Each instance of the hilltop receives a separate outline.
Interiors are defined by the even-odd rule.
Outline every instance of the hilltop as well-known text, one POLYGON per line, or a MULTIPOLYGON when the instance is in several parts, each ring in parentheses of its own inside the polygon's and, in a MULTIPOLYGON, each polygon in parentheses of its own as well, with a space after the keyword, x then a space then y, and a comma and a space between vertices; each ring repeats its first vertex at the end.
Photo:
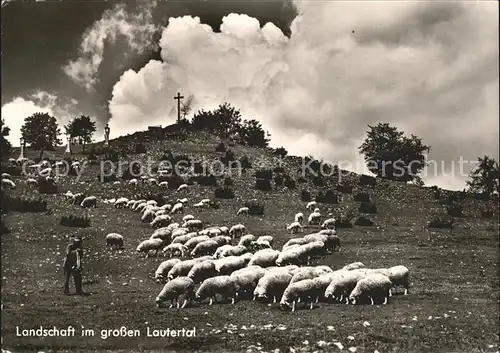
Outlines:
MULTIPOLYGON (((156 186, 130 186, 126 184, 100 183, 100 162, 113 154, 120 161, 160 161, 171 152, 176 156, 202 158, 211 161, 224 157, 227 152, 216 152, 219 138, 205 133, 187 134, 170 127, 164 140, 144 131, 112 140, 109 151, 99 143, 87 146, 92 160, 79 180, 74 176, 61 177, 56 194, 41 194, 23 184, 24 176, 16 175, 16 168, 6 167, 6 158, 18 156, 19 150, 13 149, 12 156, 4 156, 3 169, 10 171, 18 188, 6 191, 10 197, 39 196, 48 201, 48 211, 39 213, 10 212, 4 216, 9 233, 2 235, 3 346, 16 352, 32 350, 89 351, 128 349, 147 350, 230 352, 259 351, 322 350, 329 352, 338 350, 334 342, 341 342, 345 348, 356 347, 358 352, 407 352, 498 351, 498 321, 498 200, 481 200, 477 196, 368 177, 340 170, 343 179, 332 177, 321 179, 300 175, 303 158, 288 156, 280 165, 272 149, 252 148, 225 140, 226 150, 231 150, 236 160, 245 157, 252 166, 241 173, 232 173, 229 181, 216 177, 217 185, 207 186, 197 185, 194 179, 185 181, 191 184, 187 193, 161 189, 156 186), (100 200, 115 197, 162 196, 166 202, 187 196, 191 204, 205 198, 215 199, 219 207, 198 212, 189 207, 185 214, 192 213, 208 226, 244 223, 251 234, 275 236, 278 250, 292 236, 284 229, 298 211, 306 213, 306 189, 313 199, 328 190, 343 195, 343 202, 318 204, 323 214, 332 213, 337 217, 352 215, 352 224, 361 216, 374 222, 372 226, 355 225, 337 230, 343 249, 315 262, 335 269, 359 260, 370 267, 387 267, 402 264, 411 270, 411 288, 409 296, 395 295, 387 306, 351 306, 321 303, 313 310, 300 310, 294 313, 281 311, 278 307, 246 301, 235 304, 202 305, 185 309, 156 309, 154 299, 162 287, 153 281, 153 273, 163 257, 144 259, 135 254, 135 247, 153 233, 148 224, 141 223, 139 215, 129 210, 119 210, 101 202, 96 209, 86 210, 68 204, 63 195, 67 190, 97 196, 100 200), (82 234, 87 255, 84 264, 84 288, 93 294, 87 297, 63 296, 62 254, 70 236, 82 234), (146 332, 147 327, 158 329, 196 328, 198 337, 171 339, 136 337, 102 339, 98 332, 103 329, 118 329, 122 326, 146 332), (41 325, 65 328, 69 325, 97 329, 94 337, 45 338, 16 337, 16 327, 35 328, 41 325), (447 208, 462 206, 463 216, 454 218, 453 229, 428 229, 428 222, 436 218, 449 219, 447 208), (91 221, 89 228, 69 228, 58 224, 62 215, 87 215, 91 221), (121 233, 125 239, 125 249, 117 252, 105 249, 104 235, 111 232, 121 233), (255 173, 262 169, 272 169, 271 191, 255 190, 255 173), (239 218, 235 212, 248 200, 256 200, 264 209, 262 214, 239 218), (234 198, 214 198, 214 191, 225 186, 233 191, 234 198), (368 196, 375 204, 370 213, 360 212, 361 198, 368 196), (275 175, 283 175, 283 180, 291 181, 288 188, 276 185, 275 175)), ((51 155, 55 160, 64 159, 64 148, 57 148, 51 155)), ((87 156, 75 148, 72 160, 86 160, 87 156)), ((28 158, 36 158, 38 151, 27 150, 28 158)), ((309 227, 304 234, 313 233, 318 227, 309 227)))

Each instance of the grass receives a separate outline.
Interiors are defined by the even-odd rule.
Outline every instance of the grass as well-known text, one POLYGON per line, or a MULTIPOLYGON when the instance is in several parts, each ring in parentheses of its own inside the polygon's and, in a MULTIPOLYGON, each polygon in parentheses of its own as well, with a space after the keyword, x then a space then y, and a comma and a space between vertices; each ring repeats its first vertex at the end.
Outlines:
MULTIPOLYGON (((68 190, 102 198, 131 197, 142 192, 140 187, 96 183, 99 166, 90 166, 78 183, 73 176, 59 181, 59 194, 45 196, 52 213, 31 215, 12 212, 3 217, 11 233, 2 235, 2 347, 15 352, 56 350, 60 352, 188 352, 244 352, 252 346, 249 351, 270 352, 279 348, 280 352, 297 351, 341 351, 333 345, 336 340, 346 348, 356 347, 358 352, 490 352, 499 350, 498 218, 482 219, 481 212, 486 202, 469 199, 464 201, 464 217, 455 220, 453 229, 427 229, 426 224, 437 214, 445 214, 446 208, 434 199, 431 189, 378 180, 375 186, 355 186, 353 194, 370 191, 377 203, 378 213, 369 216, 376 226, 338 229, 342 250, 316 262, 336 269, 350 262, 361 261, 371 268, 403 264, 411 270, 411 287, 409 296, 395 295, 386 306, 352 306, 320 303, 314 310, 300 310, 294 313, 281 311, 278 307, 249 301, 209 306, 205 304, 185 309, 156 309, 154 300, 162 287, 153 280, 154 271, 163 258, 139 258, 134 248, 154 232, 148 225, 141 223, 139 214, 102 203, 95 209, 84 210, 92 225, 87 229, 68 228, 59 224, 60 215, 82 212, 78 205, 69 205, 62 195, 68 190), (84 237, 84 290, 92 294, 84 297, 63 295, 62 260, 68 238, 77 234, 84 237), (95 337, 16 337, 16 325, 25 330, 41 326, 65 328, 69 325, 95 329, 95 337), (179 329, 196 327, 196 338, 144 338, 147 329, 179 329), (141 331, 142 337, 100 337, 100 329, 118 329, 123 326, 141 331), (112 251, 106 249, 105 235, 113 231, 125 237, 124 250, 112 251)), ((306 202, 300 201, 300 190, 262 192, 254 189, 253 172, 242 176, 232 176, 235 199, 219 199, 220 209, 206 209, 200 212, 188 207, 185 213, 192 213, 207 225, 231 225, 242 222, 253 235, 273 235, 279 247, 292 237, 284 228, 299 210, 307 215, 306 202), (246 218, 235 216, 246 200, 254 199, 265 206, 265 215, 246 218)), ((215 141, 207 140, 192 140, 160 146, 182 153, 201 153, 213 159, 215 141)), ((191 186, 187 192, 163 191, 167 199, 188 198, 191 204, 205 198, 213 198, 213 187, 191 186)), ((344 203, 339 205, 319 204, 323 214, 346 206, 357 216, 359 202, 354 201, 352 195, 344 194, 344 203)), ((252 163, 265 152, 236 145, 233 149, 237 158, 245 153, 252 163)), ((7 193, 17 196, 38 196, 36 190, 26 188, 18 176, 13 178, 18 188, 7 193)), ((162 153, 147 145, 150 154, 162 153)), ((308 227, 305 234, 314 232, 318 228, 308 227)), ((318 189, 311 185, 306 188, 316 193, 318 189)), ((181 214, 173 218, 179 222, 181 214)))

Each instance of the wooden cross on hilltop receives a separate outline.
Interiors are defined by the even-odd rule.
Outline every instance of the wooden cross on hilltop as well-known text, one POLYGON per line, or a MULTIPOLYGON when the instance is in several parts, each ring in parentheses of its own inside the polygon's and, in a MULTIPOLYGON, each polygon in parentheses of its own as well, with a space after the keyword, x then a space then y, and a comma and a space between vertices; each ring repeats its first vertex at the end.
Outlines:
POLYGON ((177 100, 177 108, 178 116, 177 123, 181 122, 180 121, 180 117, 181 113, 180 111, 181 99, 185 98, 184 97, 183 95, 182 97, 178 91, 177 96, 174 97, 175 100, 177 100))

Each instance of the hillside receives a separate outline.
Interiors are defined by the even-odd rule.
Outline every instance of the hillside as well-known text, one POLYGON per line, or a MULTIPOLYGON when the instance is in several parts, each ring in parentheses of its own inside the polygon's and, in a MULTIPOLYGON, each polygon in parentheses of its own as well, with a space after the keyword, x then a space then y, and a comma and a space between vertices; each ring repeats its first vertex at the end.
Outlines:
MULTIPOLYGON (((88 166, 80 180, 73 176, 62 177, 58 183, 58 193, 40 195, 48 201, 49 212, 32 213, 10 212, 3 217, 10 233, 2 235, 2 347, 13 352, 36 351, 80 352, 103 351, 145 351, 262 352, 341 351, 334 342, 341 342, 344 351, 355 346, 358 352, 494 352, 499 350, 498 201, 481 201, 469 195, 442 191, 440 200, 435 197, 435 189, 376 179, 375 185, 362 185, 360 175, 343 172, 342 185, 352 185, 352 192, 344 193, 341 204, 319 204, 322 213, 338 215, 352 212, 356 221, 360 202, 353 197, 362 192, 368 193, 377 206, 377 213, 366 215, 375 225, 337 229, 343 249, 313 262, 336 269, 352 262, 361 261, 368 267, 379 268, 403 264, 410 269, 410 295, 394 295, 387 305, 348 305, 320 303, 313 310, 283 311, 277 306, 242 300, 235 304, 197 305, 183 309, 160 309, 155 307, 155 297, 163 287, 153 280, 155 270, 164 257, 141 258, 135 251, 136 246, 153 233, 149 224, 140 222, 140 214, 100 202, 97 208, 88 210, 67 203, 63 195, 66 191, 81 192, 103 199, 122 197, 134 198, 144 195, 162 195, 167 201, 187 197, 190 205, 204 198, 214 199, 215 186, 190 185, 187 193, 163 189, 157 186, 142 187, 99 182, 99 163, 88 166), (64 296, 62 266, 64 250, 70 236, 83 235, 86 256, 84 262, 84 289, 90 296, 64 296), (95 337, 16 337, 16 326, 22 329, 37 328, 43 326, 90 328, 97 330, 95 337), (429 229, 426 224, 437 216, 446 218, 446 202, 454 197, 463 206, 464 216, 455 218, 453 229, 429 229), (144 338, 147 327, 151 329, 188 329, 196 327, 196 338, 144 338), (62 215, 89 215, 90 228, 69 228, 58 224, 62 215), (141 330, 142 337, 117 337, 101 338, 99 331, 123 327, 141 330), (104 236, 113 231, 125 237, 125 249, 117 251, 106 250, 104 236), (485 218, 481 213, 486 210, 494 210, 493 218, 485 218)), ((257 165, 273 168, 277 165, 271 151, 227 144, 237 158, 246 155, 253 167, 239 175, 235 173, 231 176, 235 198, 216 200, 220 207, 199 212, 188 206, 185 212, 202 220, 206 226, 244 224, 250 234, 275 236, 274 248, 279 249, 290 238, 303 235, 292 235, 284 229, 298 211, 307 215, 306 202, 301 200, 301 189, 308 189, 313 196, 337 185, 333 177, 323 186, 315 186, 310 179, 299 182, 300 157, 286 157, 283 170, 296 181, 296 189, 274 188, 270 191, 254 190, 257 165), (264 215, 236 216, 236 212, 248 200, 254 199, 265 206, 264 215)), ((158 140, 145 134, 137 134, 110 141, 116 151, 142 142, 147 153, 137 154, 126 153, 125 160, 146 162, 148 158, 158 161, 167 150, 191 157, 214 159, 221 155, 215 151, 216 137, 201 134, 158 140)), ((39 196, 38 191, 27 187, 22 176, 11 174, 18 188, 5 191, 10 196, 39 196)), ((64 148, 58 148, 53 155, 54 159, 63 159, 64 148)), ((319 227, 309 225, 304 234, 314 233, 319 227)), ((3 156, 2 170, 15 171, 6 167, 8 156, 3 156)), ((102 144, 87 147, 99 154, 102 144)), ((78 153, 72 156, 73 160, 86 159, 85 155, 78 153)), ((28 150, 28 158, 36 158, 38 151, 28 150)), ((11 157, 18 157, 19 151, 14 149, 11 157)), ((182 215, 174 215, 174 221, 180 221, 182 215)))

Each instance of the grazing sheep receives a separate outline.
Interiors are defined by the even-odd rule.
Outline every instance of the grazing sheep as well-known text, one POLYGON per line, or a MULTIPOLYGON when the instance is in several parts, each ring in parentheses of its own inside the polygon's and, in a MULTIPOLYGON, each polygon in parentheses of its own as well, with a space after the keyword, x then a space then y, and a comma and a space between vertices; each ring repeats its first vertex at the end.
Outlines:
POLYGON ((200 210, 204 208, 206 208, 206 204, 205 204, 201 202, 199 203, 193 204, 193 207, 198 210, 200 210))
POLYGON ((148 184, 151 185, 158 185, 158 181, 154 178, 149 178, 148 180, 148 184))
POLYGON ((163 181, 158 184, 160 187, 164 187, 166 188, 168 187, 168 183, 167 181, 163 181))
POLYGON ((173 231, 172 235, 172 239, 175 239, 176 237, 184 235, 188 233, 190 231, 186 228, 177 228, 173 231))
POLYGON ((269 241, 265 240, 255 240, 257 241, 252 241, 250 244, 250 248, 251 248, 255 251, 266 249, 271 249, 272 247, 272 246, 269 241))
POLYGON ((385 269, 376 269, 374 270, 388 277, 391 281, 394 287, 401 286, 405 287, 404 295, 408 294, 410 284, 409 283, 409 270, 407 267, 400 265, 392 267, 385 269))
POLYGON ((274 238, 273 237, 268 235, 269 236, 260 236, 258 237, 257 242, 267 242, 272 246, 274 242, 274 238))
POLYGON ((320 276, 321 275, 332 272, 330 268, 329 271, 325 268, 321 266, 317 266, 319 267, 302 267, 297 270, 293 276, 290 282, 291 283, 298 282, 307 279, 313 279, 320 276))
POLYGON ((325 243, 321 241, 316 241, 302 245, 298 248, 298 250, 300 254, 300 258, 303 262, 305 260, 306 264, 309 265, 311 259, 316 256, 320 256, 324 255, 325 251, 325 243))
POLYGON ((243 215, 245 216, 249 216, 249 211, 251 210, 247 207, 243 207, 239 209, 237 213, 237 216, 243 215))
MULTIPOLYGON (((74 196, 74 195, 71 191, 67 191, 64 195, 64 197, 68 199, 72 199, 74 196)), ((34 180, 36 179, 31 179, 34 180)))
POLYGON ((200 262, 195 259, 189 259, 191 260, 186 260, 176 263, 170 270, 167 275, 167 280, 171 280, 175 278, 188 275, 190 270, 192 269, 194 265, 200 262))
POLYGON ((347 303, 350 294, 356 285, 359 280, 367 276, 367 275, 373 271, 368 271, 364 269, 355 269, 357 270, 346 271, 344 270, 336 271, 334 276, 332 276, 332 281, 325 291, 325 295, 324 295, 326 299, 331 298, 335 299, 341 302, 345 299, 347 303))
POLYGON ((348 271, 357 269, 366 268, 366 266, 361 262, 355 262, 344 266, 342 269, 348 271))
POLYGON ((296 214, 295 213, 294 222, 298 222, 300 224, 303 222, 304 218, 304 214, 301 212, 300 212, 296 214))
POLYGON ((172 243, 177 243, 185 245, 190 239, 197 236, 197 233, 187 233, 173 238, 172 243))
POLYGON ((216 237, 222 235, 223 233, 220 229, 216 228, 212 229, 209 229, 208 231, 208 235, 211 237, 216 237))
POLYGON ((325 297, 325 292, 328 287, 335 278, 339 272, 344 271, 342 270, 336 270, 338 271, 328 272, 323 274, 317 277, 313 278, 313 279, 315 286, 317 296, 316 298, 316 302, 318 302, 320 298, 324 299, 325 297))
POLYGON ((191 220, 189 220, 182 225, 183 228, 187 228, 191 231, 196 231, 194 230, 201 231, 203 228, 203 223, 201 220, 193 219, 191 220))
POLYGON ((2 173, 1 175, 1 179, 10 179, 11 181, 11 175, 8 173, 2 173))
POLYGON ((281 309, 289 308, 291 307, 292 312, 295 311, 296 302, 299 301, 306 303, 310 300, 310 309, 314 309, 313 308, 316 297, 316 289, 314 281, 311 279, 306 279, 299 281, 290 283, 284 292, 280 302, 281 309))
POLYGON ((230 235, 229 233, 230 229, 229 228, 225 226, 220 226, 222 227, 219 227, 220 232, 224 235, 228 236, 230 235))
POLYGON ((301 265, 302 262, 300 258, 301 254, 299 250, 300 246, 297 248, 289 249, 280 253, 275 262, 277 266, 282 266, 291 264, 292 265, 301 265))
POLYGON ((90 196, 83 199, 80 205, 83 208, 95 208, 97 205, 97 198, 94 196, 90 196))
POLYGON ((359 280, 349 296, 349 299, 354 306, 361 297, 367 297, 371 300, 371 305, 374 305, 374 296, 377 300, 380 297, 384 298, 383 305, 387 304, 388 297, 390 296, 391 288, 393 284, 390 279, 386 276, 380 273, 372 273, 367 276, 359 280))
POLYGON ((334 229, 323 229, 319 231, 318 234, 325 235, 336 235, 336 230, 334 229))
POLYGON ((171 213, 175 214, 178 213, 182 213, 184 209, 184 205, 181 203, 176 203, 171 210, 171 213))
POLYGON ((309 210, 313 210, 315 207, 316 209, 317 203, 316 201, 312 201, 308 203, 306 207, 309 210))
POLYGON ((155 279, 157 283, 162 283, 166 282, 168 273, 176 264, 181 262, 181 260, 179 259, 172 259, 164 261, 163 261, 158 267, 156 271, 155 272, 155 279))
POLYGON ((168 227, 164 227, 162 228, 156 229, 151 236, 150 239, 159 239, 163 240, 164 243, 170 243, 171 241, 172 232, 168 227))
POLYGON ((168 300, 172 300, 171 301, 170 309, 173 307, 174 299, 177 303, 177 308, 179 308, 179 303, 178 299, 180 295, 184 295, 185 299, 182 308, 184 308, 189 300, 190 303, 193 299, 194 291, 194 283, 191 278, 185 277, 178 277, 167 283, 159 294, 156 298, 156 303, 159 308, 162 303, 168 300))
POLYGON ((239 294, 242 295, 245 293, 249 293, 252 294, 255 289, 257 285, 259 280, 265 275, 266 271, 262 268, 258 266, 248 266, 241 269, 232 272, 230 276, 235 279, 238 289, 239 294))
POLYGON ((141 218, 141 222, 146 223, 146 222, 148 223, 152 222, 155 216, 155 211, 149 208, 146 208, 143 213, 141 218))
POLYGON ((167 213, 168 212, 164 209, 159 209, 159 210, 155 212, 155 218, 159 216, 166 215, 167 213))
POLYGON ((202 236, 195 236, 189 239, 184 245, 190 250, 194 249, 196 246, 198 244, 202 242, 210 239, 209 236, 205 235, 200 235, 202 236))
POLYGON ((221 258, 231 256, 239 256, 244 254, 248 252, 248 248, 242 245, 235 245, 237 246, 232 246, 227 248, 223 251, 219 255, 221 258))
POLYGON ((150 222, 150 226, 153 228, 157 228, 166 227, 172 222, 172 218, 168 215, 158 215, 150 222))
POLYGON ((233 226, 232 226, 230 230, 229 231, 229 235, 234 239, 237 237, 241 237, 246 230, 246 227, 242 224, 238 224, 233 226))
POLYGON ((323 241, 325 245, 325 250, 328 251, 334 251, 338 249, 340 252, 341 247, 340 238, 336 235, 328 235, 324 241, 323 239, 323 241))
POLYGON ((70 203, 74 205, 81 204, 85 197, 83 193, 77 193, 73 195, 70 200, 70 203))
POLYGON ((239 245, 246 247, 249 247, 252 242, 256 240, 256 238, 255 236, 251 234, 248 234, 242 237, 241 238, 238 244, 239 245))
POLYGON ((28 178, 27 180, 26 178, 26 184, 30 187, 35 187, 39 185, 38 181, 36 179, 32 178, 28 178))
POLYGON ((184 257, 186 252, 188 251, 187 247, 185 245, 178 243, 172 243, 165 247, 164 246, 163 252, 165 255, 169 253, 170 257, 177 256, 184 257))
POLYGON ((196 218, 192 215, 185 215, 182 219, 183 222, 186 222, 190 220, 194 220, 196 218))
POLYGON ((252 255, 251 253, 249 253, 239 256, 231 256, 222 258, 216 261, 215 265, 217 272, 223 275, 229 275, 233 272, 242 268, 246 267, 250 260, 252 255))
POLYGON ((127 204, 129 201, 129 199, 122 197, 123 198, 118 198, 114 203, 114 207, 117 208, 125 208, 127 204))
POLYGON ((254 291, 254 300, 259 299, 266 299, 273 298, 273 303, 276 303, 278 298, 281 298, 286 288, 287 288, 292 277, 292 275, 286 271, 270 271, 265 274, 259 281, 254 291))
POLYGON ((288 248, 295 245, 302 245, 307 243, 307 241, 303 238, 292 238, 285 243, 282 248, 283 251, 288 248))
POLYGON ((5 188, 16 189, 16 185, 15 184, 12 180, 8 179, 1 179, 1 184, 2 188, 5 188))
POLYGON ((178 199, 177 202, 179 203, 183 203, 181 204, 186 205, 188 203, 188 199, 186 198, 181 198, 183 199, 178 199))
POLYGON ((317 212, 312 212, 308 217, 308 224, 311 225, 318 225, 321 221, 321 214, 317 212))
POLYGON ((321 228, 324 229, 333 229, 335 228, 335 224, 336 222, 335 218, 328 218, 322 223, 321 228))
POLYGON ((191 252, 191 256, 196 257, 194 256, 207 255, 213 255, 216 250, 219 246, 217 242, 212 239, 210 239, 197 244, 193 251, 191 252))
POLYGON ((215 265, 214 261, 204 261, 195 264, 189 272, 187 276, 193 280, 195 284, 201 283, 202 282, 209 278, 214 277, 218 275, 215 265))
POLYGON ((146 258, 149 257, 149 252, 151 251, 155 251, 155 256, 156 256, 158 252, 163 245, 163 241, 160 239, 149 239, 140 243, 136 249, 136 252, 141 253, 141 252, 145 252, 146 254, 146 258))
POLYGON ((237 297, 238 288, 235 279, 229 276, 217 276, 215 277, 209 278, 204 281, 203 282, 196 293, 196 298, 198 302, 200 302, 207 298, 210 298, 209 306, 213 304, 213 302, 217 302, 217 294, 222 295, 224 299, 231 299, 231 304, 234 304, 235 300, 237 297))
POLYGON ((138 180, 134 178, 135 179, 130 179, 128 183, 128 185, 133 186, 137 186, 138 184, 138 180))
POLYGON ((291 234, 294 234, 298 232, 303 230, 303 228, 301 224, 297 221, 294 222, 287 226, 287 230, 291 232, 291 234))
POLYGON ((186 184, 181 184, 177 189, 178 192, 182 191, 186 191, 188 189, 188 185, 186 184))
POLYGON ((215 259, 217 259, 221 258, 221 254, 227 250, 233 247, 229 244, 225 244, 223 245, 218 245, 221 247, 218 247, 212 257, 215 259))
POLYGON ((271 249, 264 249, 259 251, 258 251, 254 254, 253 255, 249 262, 248 266, 253 266, 257 265, 263 268, 268 267, 274 266, 278 257, 280 253, 279 251, 271 249))
POLYGON ((120 249, 123 248, 124 243, 124 239, 122 235, 115 233, 110 233, 106 235, 106 245, 107 247, 120 249))

